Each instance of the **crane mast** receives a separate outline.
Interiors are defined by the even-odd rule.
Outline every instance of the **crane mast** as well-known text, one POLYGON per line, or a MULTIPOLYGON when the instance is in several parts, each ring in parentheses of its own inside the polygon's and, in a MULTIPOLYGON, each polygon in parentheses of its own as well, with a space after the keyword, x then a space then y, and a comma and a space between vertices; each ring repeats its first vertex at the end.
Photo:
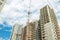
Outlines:
POLYGON ((27 36, 26 40, 31 40, 31 33, 30 22, 29 15, 30 17, 30 10, 31 4, 31 0, 30 1, 28 9, 28 14, 27 25, 27 36))
POLYGON ((28 18, 27 22, 28 26, 29 24, 30 19, 29 21, 30 12, 31 2, 31 0, 30 1, 28 9, 28 18))

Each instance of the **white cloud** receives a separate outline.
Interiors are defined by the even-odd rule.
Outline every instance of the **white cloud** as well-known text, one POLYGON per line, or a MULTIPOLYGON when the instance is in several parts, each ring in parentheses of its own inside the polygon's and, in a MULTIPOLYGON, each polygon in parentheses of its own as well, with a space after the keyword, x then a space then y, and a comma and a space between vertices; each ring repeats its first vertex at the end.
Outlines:
POLYGON ((60 28, 60 19, 57 20, 58 22, 60 28))
POLYGON ((1 27, 0 30, 2 29, 1 27))
POLYGON ((4 40, 6 39, 0 38, 0 40, 4 40))
POLYGON ((60 24, 59 22, 59 26, 60 28, 60 24))
POLYGON ((12 32, 12 30, 6 30, 4 31, 11 32, 12 32))
MULTIPOLYGON (((1 14, 0 15, 1 18, 0 18, 1 24, 4 20, 8 22, 8 24, 13 25, 17 22, 21 24, 25 24, 27 22, 27 11, 28 11, 28 7, 29 7, 30 0, 8 0, 6 4, 4 7, 1 14)), ((32 15, 32 17, 30 17, 31 22, 33 20, 35 19, 36 20, 37 18, 38 17, 39 20, 39 16, 38 15, 39 15, 39 10, 40 10, 40 8, 41 8, 47 4, 51 5, 55 10, 57 12, 57 10, 59 9, 59 7, 56 8, 56 6, 57 4, 56 4, 56 0, 53 0, 51 1, 51 0, 31 0, 31 8, 30 9, 32 13, 30 16, 32 15), (56 5, 55 5, 56 4, 56 5), (36 11, 35 11, 36 10, 36 11)), ((59 1, 59 0, 58 0, 59 1)), ((58 14, 59 15, 59 14, 58 14)))
POLYGON ((5 39, 1 37, 0 36, 0 40, 11 40, 7 38, 5 38, 5 39))

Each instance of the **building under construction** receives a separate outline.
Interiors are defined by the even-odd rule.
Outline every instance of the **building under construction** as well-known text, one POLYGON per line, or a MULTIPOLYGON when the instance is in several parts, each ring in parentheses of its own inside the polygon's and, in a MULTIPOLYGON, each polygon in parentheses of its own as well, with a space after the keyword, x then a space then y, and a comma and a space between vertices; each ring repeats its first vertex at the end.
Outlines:
MULTIPOLYGON (((60 40, 60 31, 59 31, 60 30, 58 26, 58 24, 53 9, 47 5, 40 9, 40 18, 39 21, 34 21, 38 23, 35 23, 34 22, 30 24, 29 24, 29 26, 26 27, 27 29, 26 29, 26 34, 28 33, 28 35, 25 36, 26 37, 26 40, 60 40), (32 26, 30 26, 31 24, 32 26), (34 30, 34 29, 36 29, 34 30), (33 24, 33 25, 32 24, 33 24), (34 24, 35 24, 35 25, 34 24), (34 25, 34 26, 33 25, 34 25), (28 27, 28 28, 27 27, 28 27), (36 28, 35 28, 36 27, 36 28), (28 37, 27 37, 28 36, 28 37)), ((22 34, 22 33, 21 33, 22 34)))
MULTIPOLYGON (((24 26, 17 23, 13 26, 13 31, 12 31, 10 40, 60 40, 60 30, 58 26, 58 25, 55 14, 53 8, 51 8, 51 7, 47 5, 41 8, 40 11, 40 19, 37 21, 32 22, 30 23, 29 17, 31 13, 30 14, 31 1, 31 0, 30 1, 28 9, 28 14, 27 12, 28 16, 27 24, 23 29, 22 26, 24 26)), ((1 11, 7 0, 0 0, 0 13, 1 11)))
POLYGON ((37 24, 38 26, 37 20, 36 22, 30 23, 30 26, 28 26, 28 30, 26 25, 22 30, 21 35, 21 40, 36 40, 36 36, 37 24), (28 36, 27 34, 28 31, 28 36))
POLYGON ((20 32, 22 33, 18 34, 19 29, 16 29, 19 27, 15 28, 14 29, 12 32, 11 40, 60 40, 60 30, 58 26, 58 25, 55 14, 54 13, 53 8, 51 8, 51 7, 47 5, 43 7, 40 9, 40 17, 38 18, 41 18, 37 21, 31 22, 30 24, 29 20, 29 16, 30 12, 29 10, 28 15, 27 25, 23 28, 22 29, 20 32), (18 30, 18 31, 17 32, 17 30, 18 30))
MULTIPOLYGON (((44 7, 40 9, 40 22, 41 34, 41 38, 40 36, 41 40, 58 40, 58 34, 57 29, 59 29, 58 25, 55 14, 53 8, 51 8, 51 7, 47 5, 45 6, 44 7)), ((39 40, 40 40, 40 39, 39 38, 39 40)))
POLYGON ((21 33, 23 25, 19 25, 17 22, 13 27, 11 35, 10 40, 20 40, 21 36, 20 38, 21 34, 21 33))

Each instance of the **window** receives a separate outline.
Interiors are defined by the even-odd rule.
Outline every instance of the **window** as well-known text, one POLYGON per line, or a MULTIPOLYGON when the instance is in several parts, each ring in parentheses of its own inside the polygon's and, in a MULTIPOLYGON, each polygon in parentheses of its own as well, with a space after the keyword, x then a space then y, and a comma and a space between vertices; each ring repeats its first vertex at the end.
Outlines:
POLYGON ((43 39, 45 38, 44 36, 43 39))

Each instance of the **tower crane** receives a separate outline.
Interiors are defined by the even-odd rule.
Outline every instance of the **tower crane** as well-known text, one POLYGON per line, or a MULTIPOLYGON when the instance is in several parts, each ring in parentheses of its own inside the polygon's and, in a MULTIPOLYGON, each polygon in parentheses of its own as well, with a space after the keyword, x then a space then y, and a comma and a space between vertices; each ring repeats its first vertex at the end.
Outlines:
POLYGON ((27 25, 27 36, 26 40, 31 40, 31 33, 30 22, 29 15, 30 17, 30 12, 31 4, 31 0, 30 1, 28 9, 28 14, 27 25))

